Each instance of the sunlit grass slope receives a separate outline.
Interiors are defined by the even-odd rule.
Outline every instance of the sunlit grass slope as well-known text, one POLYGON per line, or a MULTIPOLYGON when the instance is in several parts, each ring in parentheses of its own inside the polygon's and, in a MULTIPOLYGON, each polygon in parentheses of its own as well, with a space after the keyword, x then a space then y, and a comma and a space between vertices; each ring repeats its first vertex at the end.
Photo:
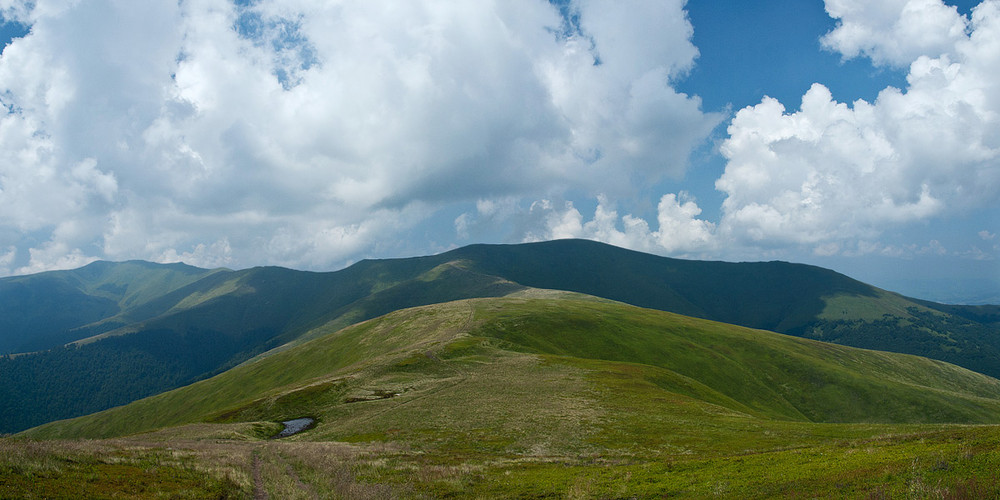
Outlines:
MULTIPOLYGON (((955 366, 912 356, 860 350, 651 310, 564 292, 527 290, 506 298, 466 300, 399 311, 324 336, 192 385, 93 415, 44 425, 25 433, 38 438, 110 437, 199 422, 275 421, 303 416, 317 417, 317 427, 294 439, 398 442, 420 448, 468 452, 531 454, 600 452, 617 449, 663 454, 687 450, 751 449, 817 439, 814 422, 879 424, 988 423, 1000 421, 1000 381, 955 366)), ((851 436, 870 431, 848 426, 822 429, 851 436)))
POLYGON ((997 306, 950 306, 912 299, 871 286, 825 268, 785 262, 710 262, 666 258, 584 240, 561 240, 515 245, 470 245, 440 256, 467 261, 473 269, 530 287, 575 291, 640 306, 857 347, 913 354, 952 363, 995 377, 1000 377, 1000 314, 997 306))

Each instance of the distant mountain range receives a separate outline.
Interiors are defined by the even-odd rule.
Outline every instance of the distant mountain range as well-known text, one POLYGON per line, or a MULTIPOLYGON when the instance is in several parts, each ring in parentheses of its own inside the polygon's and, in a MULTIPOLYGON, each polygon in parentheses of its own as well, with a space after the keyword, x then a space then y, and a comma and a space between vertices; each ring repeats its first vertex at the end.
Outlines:
POLYGON ((920 355, 962 366, 992 376, 1000 376, 1000 306, 952 306, 905 298, 818 267, 780 262, 752 263, 703 262, 663 258, 581 239, 518 245, 474 245, 429 257, 363 261, 338 272, 316 273, 269 267, 240 270, 205 270, 179 264, 163 265, 140 262, 97 262, 79 269, 0 279, 0 352, 9 354, 0 361, 0 432, 13 432, 53 420, 91 413, 205 379, 259 356, 268 357, 351 325, 402 309, 469 298, 501 297, 534 289, 564 290, 689 316, 858 347, 920 355))

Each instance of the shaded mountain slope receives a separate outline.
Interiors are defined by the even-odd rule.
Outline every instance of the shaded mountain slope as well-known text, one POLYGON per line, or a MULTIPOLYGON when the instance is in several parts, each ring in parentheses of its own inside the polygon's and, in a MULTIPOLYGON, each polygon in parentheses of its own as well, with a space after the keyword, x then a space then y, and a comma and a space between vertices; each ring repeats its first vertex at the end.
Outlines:
POLYGON ((35 351, 54 347, 112 329, 126 323, 113 317, 216 272, 179 264, 162 265, 139 261, 120 263, 96 262, 75 270, 44 273, 0 279, 0 354, 35 351))
POLYGON ((1000 305, 952 305, 942 304, 916 299, 911 299, 912 301, 924 306, 947 314, 964 318, 971 321, 985 324, 1000 325, 1000 305))
POLYGON ((691 316, 785 333, 796 333, 825 309, 823 297, 839 295, 875 297, 878 292, 872 287, 825 268, 784 262, 739 263, 674 259, 624 249, 588 240, 559 240, 547 242, 517 245, 472 245, 441 255, 447 259, 462 259, 472 262, 478 271, 503 277, 529 287, 574 291, 612 299, 643 307, 665 310, 691 316))
POLYGON ((499 450, 522 450, 540 442, 564 452, 643 439, 651 449, 706 446, 716 433, 813 432, 802 426, 814 422, 914 423, 994 423, 1000 420, 1000 381, 949 364, 906 355, 860 350, 698 319, 562 292, 527 290, 504 298, 467 300, 403 310, 335 332, 192 385, 89 416, 47 424, 25 434, 34 437, 110 437, 199 422, 273 421, 312 415, 320 420, 309 439, 388 440, 428 449, 468 446, 468 440, 488 440, 499 450))

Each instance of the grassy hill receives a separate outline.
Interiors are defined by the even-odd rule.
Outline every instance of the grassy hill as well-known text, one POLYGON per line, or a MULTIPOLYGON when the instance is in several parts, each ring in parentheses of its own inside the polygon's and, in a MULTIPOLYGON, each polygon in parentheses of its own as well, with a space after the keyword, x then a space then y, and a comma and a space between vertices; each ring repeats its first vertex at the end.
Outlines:
MULTIPOLYGON (((341 330, 186 387, 91 416, 44 425, 26 434, 39 437, 108 437, 203 421, 273 421, 313 414, 321 418, 314 434, 347 441, 372 432, 373 410, 386 422, 381 431, 408 429, 417 434, 434 419, 412 415, 467 406, 448 400, 459 393, 471 399, 500 397, 509 390, 533 392, 532 399, 574 400, 581 415, 595 411, 607 402, 569 395, 589 386, 595 392, 630 384, 650 398, 684 399, 723 414, 780 421, 894 423, 994 423, 1000 421, 1000 381, 952 365, 913 356, 844 347, 559 292, 527 291, 506 298, 467 300, 403 310, 341 330), (355 404, 391 394, 384 404, 355 404)), ((489 412, 503 407, 466 402, 483 415, 481 425, 508 434, 511 427, 489 422, 505 418, 489 412)), ((450 433, 448 420, 441 420, 437 432, 450 433)))
POLYGON ((142 462, 206 474, 208 484, 240 496, 263 490, 276 497, 344 496, 357 497, 655 497, 665 494, 696 497, 855 496, 939 495, 954 493, 998 494, 1000 487, 990 472, 1000 459, 1000 433, 994 425, 1000 418, 1000 381, 952 365, 913 356, 856 349, 673 314, 565 292, 525 289, 502 298, 464 300, 397 311, 314 339, 183 388, 81 418, 50 423, 21 434, 36 439, 129 437, 97 446, 111 451, 61 450, 57 442, 32 444, 42 457, 76 457, 64 467, 71 473, 77 463, 142 462), (272 422, 305 416, 318 419, 315 428, 277 442, 256 441, 277 431, 272 422), (174 452, 156 456, 165 444, 174 452))
POLYGON ((1000 376, 1000 325, 995 306, 962 307, 917 301, 883 291, 823 268, 781 262, 741 263, 690 261, 660 257, 584 240, 563 240, 521 245, 475 245, 428 257, 363 261, 338 272, 316 273, 269 267, 232 271, 136 263, 95 263, 79 270, 0 280, 0 288, 22 287, 17 299, 5 303, 15 330, 49 347, 72 341, 72 345, 9 359, 0 357, 0 432, 16 431, 51 420, 86 414, 191 383, 219 373, 256 356, 277 352, 352 324, 404 308, 474 297, 499 297, 531 287, 579 292, 645 307, 852 346, 920 355, 957 364, 989 375, 1000 376), (38 327, 41 318, 50 326, 38 327))
MULTIPOLYGON (((98 318, 96 322, 70 331, 79 339, 81 330, 97 334, 68 345, 33 354, 0 359, 0 432, 17 431, 49 421, 91 413, 184 385, 221 372, 262 353, 304 336, 320 327, 338 328, 401 308, 469 297, 502 295, 525 287, 495 277, 482 275, 449 263, 428 269, 396 261, 388 274, 376 263, 335 273, 313 273, 270 267, 236 271, 221 270, 156 297, 148 298, 127 310, 98 318)), ((47 301, 35 305, 40 314, 49 307, 47 301)))

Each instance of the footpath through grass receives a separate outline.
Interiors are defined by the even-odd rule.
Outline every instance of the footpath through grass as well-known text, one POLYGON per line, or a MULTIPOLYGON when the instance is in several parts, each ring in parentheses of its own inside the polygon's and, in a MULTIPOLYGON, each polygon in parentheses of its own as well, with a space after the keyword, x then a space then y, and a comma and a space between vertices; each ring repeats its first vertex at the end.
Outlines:
POLYGON ((994 426, 946 427, 902 434, 829 441, 818 445, 745 454, 685 454, 648 459, 640 455, 471 456, 460 452, 424 453, 391 443, 351 444, 301 441, 171 440, 168 445, 152 435, 109 441, 36 441, 0 438, 0 498, 255 498, 264 493, 270 498, 704 498, 1000 498, 1000 429, 994 426))

